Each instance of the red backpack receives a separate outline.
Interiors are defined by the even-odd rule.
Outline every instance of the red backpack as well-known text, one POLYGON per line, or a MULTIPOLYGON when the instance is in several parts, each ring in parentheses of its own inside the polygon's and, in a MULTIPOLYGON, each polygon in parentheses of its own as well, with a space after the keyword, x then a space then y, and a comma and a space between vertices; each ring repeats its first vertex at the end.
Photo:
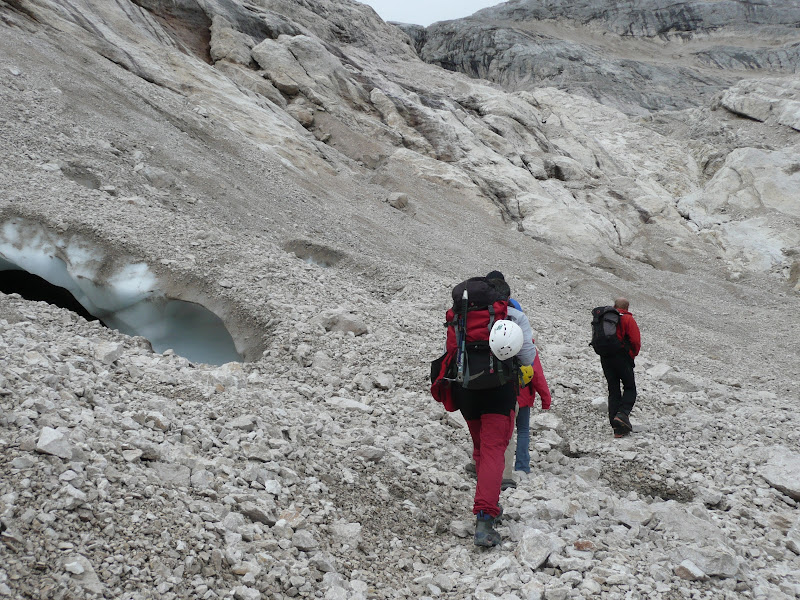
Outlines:
POLYGON ((453 307, 446 312, 446 352, 439 358, 431 363, 431 393, 436 400, 443 403, 448 412, 457 410, 452 397, 451 385, 456 384, 466 389, 487 389, 499 387, 510 381, 515 380, 513 358, 503 361, 496 358, 489 348, 489 336, 495 321, 507 319, 508 303, 507 297, 501 294, 490 281, 483 277, 474 277, 459 284, 452 289, 453 307))

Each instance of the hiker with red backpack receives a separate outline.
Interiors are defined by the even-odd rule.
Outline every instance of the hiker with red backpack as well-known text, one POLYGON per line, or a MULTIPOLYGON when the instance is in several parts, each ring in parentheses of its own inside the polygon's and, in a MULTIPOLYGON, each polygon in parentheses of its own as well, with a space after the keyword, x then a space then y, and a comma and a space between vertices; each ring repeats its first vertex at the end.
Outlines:
POLYGON ((634 373, 635 359, 641 349, 641 337, 639 328, 629 308, 628 300, 620 297, 616 299, 613 307, 607 306, 593 309, 592 332, 592 340, 590 344, 601 358, 601 364, 608 386, 608 411, 609 419, 615 438, 625 437, 633 430, 629 417, 637 397, 634 373))
MULTIPOLYGON (((516 439, 513 432, 504 456, 504 469, 501 484, 501 491, 511 488, 516 488, 517 484, 512 475, 512 470, 522 471, 526 473, 530 473, 530 453, 529 449, 530 437, 530 407, 534 405, 535 394, 539 392, 543 410, 549 410, 551 403, 551 394, 544 375, 537 348, 534 360, 530 367, 527 378, 520 377, 517 401, 515 409, 516 415, 515 421, 516 439)), ((528 321, 518 301, 510 297, 511 293, 502 273, 498 271, 493 271, 487 274, 487 279, 494 282, 498 288, 508 292, 509 312, 514 315, 513 309, 520 312, 527 323, 528 321), (502 283, 493 280, 502 279, 502 283)), ((531 343, 535 345, 535 340, 531 336, 531 343)))
POLYGON ((475 545, 491 547, 500 544, 501 537, 494 527, 502 511, 498 503, 504 466, 504 454, 514 429, 519 364, 533 364, 536 353, 529 322, 523 312, 508 306, 509 290, 504 280, 475 277, 458 284, 452 291, 453 306, 446 314, 447 333, 445 354, 431 364, 432 396, 450 411, 460 410, 470 431, 477 474, 477 481, 472 512, 476 515, 475 545))

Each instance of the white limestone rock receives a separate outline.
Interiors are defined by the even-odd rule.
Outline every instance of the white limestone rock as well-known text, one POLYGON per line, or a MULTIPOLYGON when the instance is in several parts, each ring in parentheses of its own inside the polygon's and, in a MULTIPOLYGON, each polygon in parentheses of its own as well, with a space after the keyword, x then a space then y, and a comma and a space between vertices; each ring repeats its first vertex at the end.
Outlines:
POLYGON ((686 559, 681 562, 680 564, 675 567, 675 574, 683 580, 696 581, 701 581, 707 579, 707 575, 690 560, 686 559))
POLYGON ((405 210, 409 205, 409 199, 407 194, 398 192, 390 194, 387 200, 388 204, 394 208, 400 210, 405 210))
POLYGON ((360 319, 345 309, 331 309, 322 312, 312 320, 312 323, 318 324, 325 328, 326 331, 337 331, 350 332, 357 336, 363 335, 368 333, 368 328, 360 319))
POLYGON ((799 246, 800 238, 797 228, 776 227, 775 225, 785 221, 796 223, 800 216, 800 211, 794 201, 794 192, 800 180, 800 173, 794 169, 796 152, 789 150, 768 150, 756 148, 739 148, 727 156, 724 164, 702 190, 683 197, 678 204, 678 209, 690 218, 710 241, 725 243, 724 256, 739 269, 767 271, 777 266, 791 266, 790 258, 781 249, 799 246))
POLYGON ((233 588, 233 598, 236 600, 261 600, 262 596, 261 592, 255 588, 241 585, 233 588))
POLYGON ((312 367, 316 370, 324 372, 331 371, 334 366, 334 362, 332 358, 326 353, 322 351, 318 351, 314 353, 312 360, 312 367))
POLYGON ((309 565, 324 573, 336 572, 336 560, 330 553, 324 552, 316 552, 309 560, 309 565))
POLYGON ((338 544, 346 544, 353 548, 358 547, 362 540, 362 525, 359 523, 335 523, 330 526, 330 530, 333 538, 338 544))
POLYGON ((793 452, 786 448, 782 448, 778 447, 773 449, 770 458, 760 471, 765 480, 773 487, 795 500, 800 500, 800 454, 793 452))
POLYGON ((593 410, 602 414, 607 414, 608 410, 608 401, 606 397, 596 397, 591 400, 591 407, 593 410))
POLYGON ((178 487, 189 487, 191 484, 191 470, 190 468, 180 464, 161 462, 152 462, 149 466, 152 471, 158 479, 167 485, 178 487))
POLYGON ((722 545, 710 543, 703 543, 702 545, 694 544, 679 547, 674 551, 675 560, 681 562, 689 560, 701 572, 709 576, 715 576, 723 578, 729 578, 736 577, 740 567, 740 560, 732 550, 722 545))
POLYGON ((544 411, 537 414, 532 415, 530 419, 530 425, 531 431, 546 431, 544 430, 559 431, 562 427, 562 419, 550 411, 544 411))
POLYGON ((356 451, 356 455, 369 462, 378 463, 385 457, 386 453, 385 449, 372 446, 363 446, 356 451))
POLYGON ((126 462, 134 462, 139 460, 143 456, 144 452, 140 449, 128 449, 122 451, 122 456, 126 462))
POLYGON ((242 503, 237 507, 240 513, 252 521, 262 523, 266 525, 271 526, 277 522, 277 518, 275 514, 275 507, 268 505, 266 500, 261 499, 258 501, 247 501, 242 503))
POLYGON ((352 399, 333 396, 325 400, 326 403, 335 407, 367 413, 372 413, 374 409, 370 406, 352 399))
POLYGON ((109 342, 103 342, 96 345, 95 344, 94 353, 99 360, 105 364, 111 364, 119 359, 123 355, 124 348, 121 344, 109 342))
POLYGON ((475 521, 454 520, 449 523, 448 530, 454 535, 460 538, 464 538, 473 537, 475 526, 475 521))
POLYGON ((63 567, 71 575, 71 579, 86 590, 95 594, 103 594, 105 591, 105 586, 100 580, 90 560, 86 557, 77 553, 76 555, 71 555, 63 559, 63 567))
POLYGON ((213 489, 216 478, 213 473, 205 469, 194 469, 191 474, 190 481, 191 487, 199 491, 207 491, 213 489))
POLYGON ((732 112, 760 121, 773 121, 796 130, 800 132, 800 86, 797 82, 790 79, 764 78, 743 80, 726 90, 720 101, 721 106, 732 112))
POLYGON ((672 371, 672 367, 665 364, 661 363, 653 366, 647 369, 646 372, 650 377, 656 380, 660 380, 664 378, 668 373, 672 371))
POLYGON ((650 505, 641 501, 632 501, 624 499, 615 504, 613 511, 614 518, 619 522, 624 524, 630 527, 647 525, 654 516, 654 512, 650 505))
POLYGON ((48 454, 67 460, 72 459, 74 450, 68 435, 61 431, 48 427, 44 427, 41 431, 36 446, 36 451, 41 453, 48 454))
POLYGON ((313 106, 298 99, 287 106, 285 111, 293 118, 304 128, 309 129, 313 126, 315 119, 313 106))
POLYGON ((565 546, 565 542, 555 535, 533 528, 525 528, 515 551, 515 555, 520 562, 531 569, 535 570, 542 566, 547 560, 551 553, 560 551, 565 546))
POLYGON ((247 66, 251 63, 251 50, 254 45, 253 38, 233 28, 230 22, 221 15, 214 15, 210 29, 211 36, 209 52, 214 62, 225 60, 247 66))
MULTIPOLYGON (((709 543, 724 543, 727 539, 724 533, 709 519, 701 518, 690 512, 683 506, 673 501, 669 501, 662 504, 652 505, 654 522, 651 523, 651 527, 675 539, 689 543, 701 537, 709 543)), ((703 567, 699 563, 695 562, 698 566, 703 567)))
POLYGON ((292 545, 298 549, 305 552, 311 551, 319 547, 319 543, 315 538, 312 532, 306 529, 302 529, 295 532, 291 537, 292 545))
POLYGON ((258 422, 257 416, 250 414, 241 415, 230 420, 228 424, 231 428, 249 432, 254 431, 257 426, 258 422))
POLYGON ((395 377, 390 373, 382 372, 376 374, 374 378, 374 382, 375 386, 381 390, 392 390, 395 386, 395 377))
POLYGON ((671 386, 673 390, 686 393, 696 392, 705 388, 705 382, 701 379, 688 374, 671 369, 662 374, 659 379, 671 386))
POLYGON ((796 554, 800 554, 800 520, 798 520, 789 530, 786 535, 786 545, 790 550, 796 554))

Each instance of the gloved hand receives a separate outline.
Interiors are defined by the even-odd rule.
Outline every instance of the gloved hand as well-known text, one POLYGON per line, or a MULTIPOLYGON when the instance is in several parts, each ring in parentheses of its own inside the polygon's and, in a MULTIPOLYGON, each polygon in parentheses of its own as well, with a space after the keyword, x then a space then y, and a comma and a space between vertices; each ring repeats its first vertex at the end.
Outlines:
POLYGON ((528 385, 533 378, 534 372, 532 365, 523 365, 519 367, 519 385, 524 387, 524 386, 528 385))

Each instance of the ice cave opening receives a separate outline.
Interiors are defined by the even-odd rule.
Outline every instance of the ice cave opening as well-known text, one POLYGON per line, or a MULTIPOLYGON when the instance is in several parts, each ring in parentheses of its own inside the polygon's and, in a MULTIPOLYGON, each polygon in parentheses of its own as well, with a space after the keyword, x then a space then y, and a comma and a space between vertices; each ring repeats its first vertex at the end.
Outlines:
POLYGON ((24 298, 31 301, 43 301, 73 311, 88 321, 100 320, 83 307, 65 288, 54 285, 43 278, 23 270, 15 270, 0 271, 0 292, 7 294, 17 293, 24 298))
POLYGON ((243 361, 233 338, 220 317, 200 304, 167 297, 160 290, 159 282, 145 263, 116 259, 75 236, 61 237, 38 225, 14 219, 0 227, 0 292, 17 293, 25 299, 43 301, 72 310, 88 320, 99 320, 108 327, 126 334, 146 338, 157 353, 170 349, 191 361, 216 365, 243 361))

